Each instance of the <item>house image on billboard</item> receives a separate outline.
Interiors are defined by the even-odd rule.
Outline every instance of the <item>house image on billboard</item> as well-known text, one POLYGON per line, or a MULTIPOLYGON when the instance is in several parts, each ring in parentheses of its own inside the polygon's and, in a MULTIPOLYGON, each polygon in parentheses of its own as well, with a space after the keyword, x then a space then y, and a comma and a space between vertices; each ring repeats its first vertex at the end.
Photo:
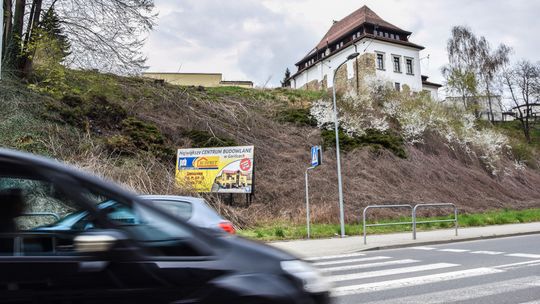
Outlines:
POLYGON ((252 186, 252 178, 250 172, 243 172, 239 170, 223 170, 220 176, 216 177, 215 182, 220 188, 228 189, 239 188, 244 188, 252 186))
POLYGON ((384 20, 380 17, 367 6, 364 6, 339 21, 335 21, 329 30, 320 41, 306 56, 296 63, 297 72, 289 78, 291 88, 302 89, 327 89, 333 86, 333 71, 353 53, 361 54, 354 60, 350 60, 336 72, 336 88, 358 88, 366 76, 375 76, 390 83, 397 90, 402 90, 406 85, 412 92, 428 91, 433 98, 437 99, 437 92, 442 85, 427 81, 427 76, 421 76, 420 51, 425 48, 408 40, 413 32, 402 29, 384 20))

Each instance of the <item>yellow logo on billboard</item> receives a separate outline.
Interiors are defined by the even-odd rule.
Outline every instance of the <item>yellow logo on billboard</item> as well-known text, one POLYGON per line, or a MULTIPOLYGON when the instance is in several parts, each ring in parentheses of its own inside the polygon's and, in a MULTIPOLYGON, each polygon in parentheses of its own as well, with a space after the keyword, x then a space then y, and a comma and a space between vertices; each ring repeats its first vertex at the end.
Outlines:
POLYGON ((219 167, 220 158, 217 156, 212 156, 208 157, 201 157, 197 158, 194 164, 194 167, 200 169, 218 169, 219 167))

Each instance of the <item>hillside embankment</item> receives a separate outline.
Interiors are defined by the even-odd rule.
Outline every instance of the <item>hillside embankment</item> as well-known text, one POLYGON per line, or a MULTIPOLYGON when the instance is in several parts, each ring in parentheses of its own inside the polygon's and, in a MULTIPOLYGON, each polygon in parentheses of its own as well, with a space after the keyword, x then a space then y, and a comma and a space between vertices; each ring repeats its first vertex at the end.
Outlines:
MULTIPOLYGON (((164 194, 189 194, 189 190, 174 187, 175 152, 176 148, 246 145, 255 145, 255 194, 251 205, 245 205, 244 196, 234 197, 232 204, 224 202, 228 197, 208 196, 218 210, 240 226, 255 226, 275 221, 297 223, 305 221, 304 194, 304 172, 308 165, 310 145, 325 145, 324 164, 310 173, 310 189, 313 222, 335 223, 338 217, 337 179, 333 139, 318 118, 310 114, 314 103, 328 98, 324 92, 295 91, 283 89, 253 90, 228 87, 217 88, 179 87, 157 83, 149 79, 121 77, 86 71, 67 71, 67 80, 60 85, 52 84, 21 84, 15 81, 0 82, 0 145, 56 158, 112 180, 141 193, 164 194)), ((361 216, 361 209, 367 205, 393 202, 418 203, 442 202, 455 203, 462 212, 478 212, 496 209, 522 209, 540 206, 540 179, 538 145, 524 145, 516 123, 495 126, 481 125, 474 128, 494 130, 508 137, 508 144, 496 162, 487 164, 481 153, 471 153, 466 146, 450 145, 441 134, 426 129, 422 134, 422 140, 409 140, 399 132, 401 120, 388 119, 392 131, 343 134, 344 149, 342 159, 346 214, 348 222, 356 222, 361 216)), ((540 138, 540 132, 536 131, 536 143, 540 138)), ((379 216, 391 216, 390 212, 379 216)))

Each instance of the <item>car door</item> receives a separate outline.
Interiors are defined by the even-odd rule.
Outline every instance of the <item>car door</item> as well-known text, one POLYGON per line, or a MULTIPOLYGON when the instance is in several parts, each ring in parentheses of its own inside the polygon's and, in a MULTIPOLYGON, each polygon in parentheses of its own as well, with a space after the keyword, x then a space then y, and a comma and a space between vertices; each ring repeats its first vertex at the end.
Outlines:
POLYGON ((197 303, 209 287, 209 282, 227 272, 228 265, 223 265, 214 246, 209 246, 209 242, 219 243, 220 241, 187 224, 178 222, 177 218, 163 210, 142 202, 134 202, 130 204, 114 204, 99 211, 110 221, 115 225, 115 229, 123 231, 137 244, 141 258, 134 264, 130 261, 119 263, 115 263, 112 270, 119 279, 133 289, 144 286, 149 281, 142 284, 135 278, 129 274, 129 270, 134 267, 140 267, 159 283, 158 291, 152 294, 152 300, 156 303, 160 302, 167 303, 180 301, 184 303, 197 303))

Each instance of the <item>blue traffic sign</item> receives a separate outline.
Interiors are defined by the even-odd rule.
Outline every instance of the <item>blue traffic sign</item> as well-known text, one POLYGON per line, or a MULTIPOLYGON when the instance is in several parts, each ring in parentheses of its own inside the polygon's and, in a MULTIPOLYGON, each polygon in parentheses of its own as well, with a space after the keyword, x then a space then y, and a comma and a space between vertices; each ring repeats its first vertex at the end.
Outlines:
POLYGON ((322 150, 321 146, 315 146, 311 147, 311 165, 312 167, 316 167, 322 164, 322 150))

